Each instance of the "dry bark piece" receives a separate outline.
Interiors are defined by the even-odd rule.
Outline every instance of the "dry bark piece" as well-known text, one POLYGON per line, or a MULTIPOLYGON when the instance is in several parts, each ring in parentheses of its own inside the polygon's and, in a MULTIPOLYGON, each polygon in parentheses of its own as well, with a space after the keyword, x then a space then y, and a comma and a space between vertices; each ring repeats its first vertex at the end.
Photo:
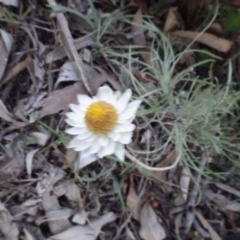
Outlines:
POLYGON ((204 32, 204 33, 190 31, 178 30, 180 31, 176 31, 172 32, 172 35, 181 37, 191 39, 206 45, 218 51, 223 52, 228 52, 231 48, 233 46, 233 42, 229 40, 213 35, 214 34, 204 32))

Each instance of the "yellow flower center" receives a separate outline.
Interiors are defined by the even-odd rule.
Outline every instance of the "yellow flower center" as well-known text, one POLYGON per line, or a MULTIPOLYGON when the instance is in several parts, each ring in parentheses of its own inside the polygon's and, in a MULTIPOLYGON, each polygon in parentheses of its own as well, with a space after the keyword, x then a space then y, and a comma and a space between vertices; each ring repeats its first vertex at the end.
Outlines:
POLYGON ((88 107, 85 117, 85 121, 87 126, 89 130, 96 134, 100 134, 105 135, 111 131, 113 129, 117 122, 118 116, 116 108, 112 105, 104 101, 100 101, 92 104, 88 107))

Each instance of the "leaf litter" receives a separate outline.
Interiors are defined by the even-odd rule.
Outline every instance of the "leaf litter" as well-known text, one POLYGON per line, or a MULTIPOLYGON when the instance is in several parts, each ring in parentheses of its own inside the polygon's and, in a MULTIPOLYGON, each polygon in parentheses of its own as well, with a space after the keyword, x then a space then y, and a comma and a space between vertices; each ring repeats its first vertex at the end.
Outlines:
MULTIPOLYGON (((194 91, 198 88, 202 91, 208 86, 205 81, 204 71, 208 73, 216 90, 221 85, 232 86, 225 81, 227 74, 227 58, 232 58, 234 83, 238 89, 237 55, 233 56, 232 51, 237 51, 238 36, 226 35, 222 30, 224 25, 220 14, 208 27, 209 17, 199 25, 188 24, 177 3, 158 5, 156 1, 133 1, 128 3, 117 1, 70 1, 66 2, 49 0, 50 7, 34 1, 30 4, 22 1, 1 1, 5 6, 0 10, 3 23, 1 27, 0 45, 2 56, 0 73, 0 239, 25 239, 29 240, 64 239, 125 239, 222 239, 238 229, 240 206, 239 199, 240 193, 238 163, 232 159, 239 160, 233 149, 229 155, 219 154, 219 145, 203 145, 197 141, 198 136, 191 133, 202 121, 202 117, 190 118, 196 113, 186 114, 178 114, 189 108, 186 102, 195 99, 194 91), (94 95, 99 86, 106 84, 115 90, 121 90, 127 87, 133 90, 133 98, 141 98, 144 104, 136 120, 137 127, 133 139, 126 152, 127 161, 119 164, 107 157, 86 167, 78 163, 79 156, 74 152, 66 148, 64 114, 71 103, 75 103, 77 94, 94 95), (175 51, 180 54, 185 47, 189 50, 196 48, 198 52, 187 51, 175 62, 171 62, 157 43, 159 41, 170 57, 171 53, 164 40, 160 41, 154 25, 168 36, 175 51), (178 143, 174 137, 174 127, 184 130, 180 138, 186 141, 183 153, 179 154, 178 143), (223 58, 215 64, 197 67, 199 61, 208 61, 211 54, 223 58), (55 4, 62 4, 65 10, 56 11, 55 4), (168 87, 175 92, 163 93, 168 87), (179 75, 166 75, 170 70, 179 75), (186 74, 180 71, 184 69, 192 69, 186 74), (161 58, 163 65, 156 57, 156 52, 161 58), (206 48, 210 55, 202 54, 206 48), (201 87, 195 84, 203 82, 201 87), (170 96, 179 96, 173 100, 170 96), (168 98, 167 105, 163 100, 168 98), (171 78, 176 82, 172 85, 171 78), (187 158, 190 151, 191 159, 187 158), (202 154, 207 150, 208 155, 202 154)), ((230 146, 235 146, 238 117, 236 109, 230 110, 225 106, 228 112, 228 121, 234 124, 235 131, 223 133, 227 136, 234 136, 230 146)), ((217 123, 213 134, 203 141, 207 142, 213 135, 217 140, 221 138, 221 123, 217 123)), ((202 125, 202 132, 212 133, 212 130, 202 125)), ((207 7, 210 16, 214 6, 213 2, 207 7)), ((221 11, 227 3, 220 3, 221 11)))

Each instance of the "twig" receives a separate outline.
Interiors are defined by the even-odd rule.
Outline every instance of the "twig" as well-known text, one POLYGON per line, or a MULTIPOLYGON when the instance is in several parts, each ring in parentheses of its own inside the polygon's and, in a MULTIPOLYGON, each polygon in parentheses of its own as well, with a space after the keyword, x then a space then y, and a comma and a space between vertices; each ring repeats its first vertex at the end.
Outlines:
POLYGON ((134 162, 143 168, 151 171, 165 171, 169 170, 173 168, 177 165, 181 158, 181 154, 180 152, 177 158, 173 164, 171 166, 159 168, 155 167, 151 167, 143 163, 132 155, 126 150, 125 151, 125 156, 129 158, 132 162, 134 162))
MULTIPOLYGON (((78 54, 78 53, 74 44, 74 41, 70 31, 69 28, 67 20, 64 15, 65 14, 57 12, 59 13, 56 13, 57 20, 62 31, 63 41, 67 48, 71 56, 70 56, 75 62, 78 70, 82 79, 84 85, 87 90, 91 95, 92 93, 90 86, 86 77, 85 76, 83 68, 83 63, 81 59, 78 54)), ((56 1, 54 0, 48 0, 48 2, 51 6, 56 7, 57 5, 56 1)))

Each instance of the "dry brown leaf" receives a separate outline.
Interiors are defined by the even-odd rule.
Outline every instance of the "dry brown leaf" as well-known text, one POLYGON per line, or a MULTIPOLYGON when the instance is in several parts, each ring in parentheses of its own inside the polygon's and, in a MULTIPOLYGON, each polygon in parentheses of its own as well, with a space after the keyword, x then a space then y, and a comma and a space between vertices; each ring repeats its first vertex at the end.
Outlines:
MULTIPOLYGON (((68 22, 64 14, 60 12, 57 12, 56 15, 59 26, 61 31, 61 35, 63 43, 67 50, 68 51, 70 60, 74 60, 74 62, 75 62, 80 75, 81 75, 82 81, 84 86, 89 93, 92 94, 92 90, 89 84, 88 80, 85 75, 85 72, 84 72, 82 59, 80 57, 74 44, 74 41, 70 31, 68 22)), ((57 4, 55 0, 48 0, 48 2, 52 7, 57 6, 57 4)))
POLYGON ((145 240, 161 240, 165 238, 166 236, 165 230, 164 229, 160 223, 158 218, 156 214, 151 207, 147 201, 142 208, 140 216, 140 221, 141 225, 139 233, 140 237, 145 240))
POLYGON ((190 31, 178 30, 180 31, 176 31, 172 32, 172 35, 190 39, 193 40, 197 39, 196 40, 196 42, 199 42, 208 46, 218 51, 223 52, 228 52, 231 48, 233 46, 233 42, 229 40, 213 35, 214 34, 204 32, 204 33, 190 31))
POLYGON ((84 87, 82 82, 76 82, 76 83, 70 86, 63 88, 64 89, 54 91, 50 96, 44 99, 38 104, 38 108, 42 107, 42 108, 39 113, 39 118, 41 118, 47 115, 53 114, 57 113, 62 110, 67 110, 69 106, 69 104, 78 102, 77 101, 77 97, 76 99, 77 94, 82 94, 86 95, 88 93, 87 92, 84 87))
MULTIPOLYGON (((2 77, 4 73, 6 67, 7 61, 8 63, 8 58, 12 48, 13 40, 12 36, 8 33, 2 29, 0 29, 0 50, 1 54, 0 63, 0 80, 2 80, 2 77)), ((8 2, 7 0, 6 2, 8 2)))
POLYGON ((1 201, 0 203, 0 231, 6 238, 7 239, 14 240, 18 240, 18 237, 19 231, 16 223, 13 222, 13 218, 9 212, 5 207, 1 201))
POLYGON ((68 219, 64 219, 60 217, 59 218, 59 219, 55 216, 53 212, 59 210, 61 210, 61 206, 59 204, 58 200, 56 196, 49 196, 48 194, 44 194, 43 197, 42 202, 43 208, 45 212, 47 220, 48 219, 49 219, 48 224, 51 231, 51 233, 56 234, 60 232, 64 231, 71 227, 71 225, 68 219), (55 217, 55 219, 53 219, 53 214, 55 217))
POLYGON ((13 115, 9 112, 4 104, 0 98, 0 118, 4 119, 6 121, 11 122, 13 121, 12 116, 13 115))
POLYGON ((167 32, 171 31, 181 28, 179 27, 183 27, 184 24, 182 19, 178 11, 178 8, 176 7, 173 7, 169 8, 166 20, 164 26, 164 30, 162 31, 167 32))
MULTIPOLYGON (((143 47, 147 47, 147 44, 144 33, 147 30, 145 29, 147 28, 143 27, 143 23, 142 12, 140 8, 139 9, 136 13, 133 20, 132 27, 133 40, 135 44, 139 46, 139 45, 143 47)), ((147 64, 152 65, 151 60, 151 55, 149 51, 149 50, 146 49, 141 51, 141 55, 143 59, 147 64)))
POLYGON ((32 150, 28 152, 27 152, 25 161, 26 163, 26 167, 28 175, 28 177, 31 177, 32 172, 32 168, 33 160, 34 156, 39 149, 35 149, 33 150, 32 150))
POLYGON ((30 55, 28 55, 24 60, 20 62, 10 70, 9 70, 7 74, 0 83, 0 87, 14 77, 32 63, 32 59, 30 55))
POLYGON ((110 212, 102 216, 98 219, 91 221, 91 224, 82 226, 75 226, 70 228, 65 231, 51 237, 51 239, 56 240, 81 240, 79 239, 88 240, 95 240, 100 232, 101 228, 106 224, 115 220, 116 219, 116 215, 114 213, 110 212))
POLYGON ((27 240, 36 240, 36 238, 32 236, 30 232, 25 228, 24 227, 23 231, 25 235, 26 239, 27 240))
POLYGON ((133 216, 133 218, 139 221, 140 219, 140 209, 142 201, 141 200, 137 194, 134 187, 134 182, 132 174, 130 177, 130 183, 129 192, 127 198, 126 204, 128 209, 133 216))
POLYGON ((18 0, 0 0, 0 3, 4 3, 3 4, 8 6, 10 5, 13 6, 18 7, 19 3, 18 0))
MULTIPOLYGON (((175 150, 172 150, 166 157, 165 159, 164 159, 159 163, 154 167, 157 167, 158 168, 170 166, 176 161, 177 156, 175 150)), ((160 172, 156 172, 155 174, 156 174, 162 178, 166 178, 166 175, 168 171, 164 171, 160 172)))
MULTIPOLYGON (((63 58, 67 56, 66 50, 65 50, 64 46, 57 46, 53 51, 49 52, 46 56, 45 61, 47 64, 52 62, 63 58)), ((89 34, 84 36, 80 38, 75 39, 73 40, 75 48, 78 50, 79 50, 82 48, 92 45, 93 41, 92 37, 93 33, 91 33, 89 34)))
POLYGON ((221 183, 214 183, 217 187, 234 195, 240 198, 240 191, 236 190, 238 189, 233 188, 228 185, 221 183))
POLYGON ((223 29, 220 23, 216 22, 213 23, 213 25, 212 23, 208 29, 208 31, 211 30, 209 31, 217 34, 222 34, 223 33, 223 29))
POLYGON ((46 132, 47 133, 39 132, 32 132, 31 135, 32 136, 34 137, 37 144, 41 146, 45 146, 50 137, 50 134, 46 132))
POLYGON ((214 240, 221 240, 220 236, 216 233, 216 232, 208 222, 203 216, 201 213, 196 210, 194 210, 194 212, 198 219, 200 221, 204 228, 208 230, 210 234, 211 239, 214 240))

